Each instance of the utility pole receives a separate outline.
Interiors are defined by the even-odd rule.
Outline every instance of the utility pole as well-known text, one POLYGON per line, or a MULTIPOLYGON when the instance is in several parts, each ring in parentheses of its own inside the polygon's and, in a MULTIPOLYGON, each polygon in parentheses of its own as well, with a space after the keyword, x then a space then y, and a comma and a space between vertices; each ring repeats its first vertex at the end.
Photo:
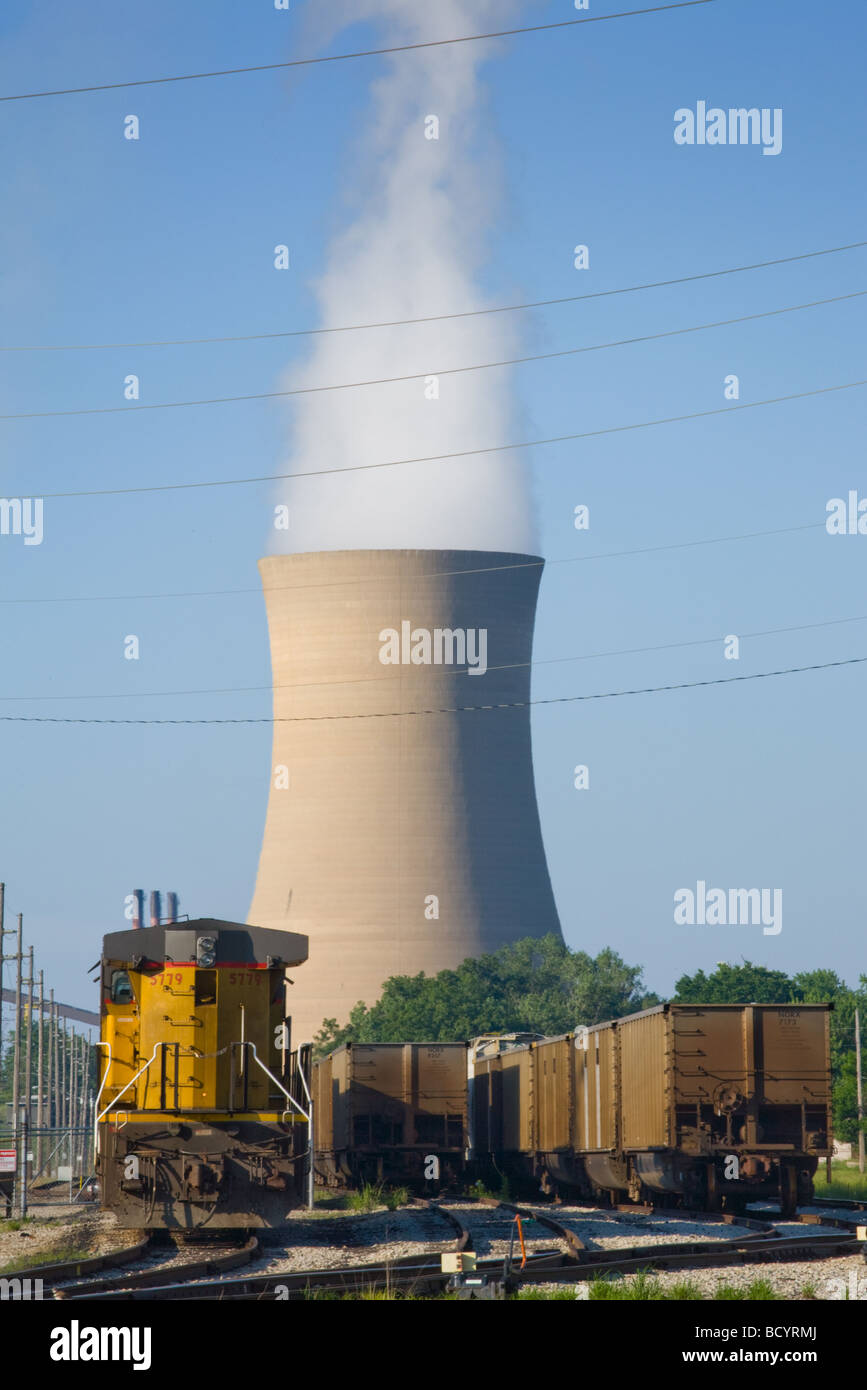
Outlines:
POLYGON ((60 1069, 60 1053, 59 1026, 57 1005, 53 1004, 53 1033, 54 1087, 53 1091, 54 1111, 53 1125, 57 1130, 61 1128, 61 1118, 60 1095, 62 1081, 60 1069))
POLYGON ((58 1127, 64 1130, 66 1125, 65 1082, 66 1059, 65 1040, 65 1022, 59 1015, 58 1020, 58 1127))
POLYGON ((4 927, 5 903, 5 883, 0 883, 0 1069, 2 1069, 2 1063, 4 1039, 3 1030, 3 990, 4 956, 3 941, 6 934, 4 927))
POLYGON ((85 1176, 87 1172, 85 1147, 86 1137, 86 1113, 88 1078, 88 1044, 83 1032, 80 1036, 81 1073, 77 1126, 81 1132, 78 1136, 76 1142, 77 1153, 80 1152, 81 1156, 80 1177, 85 1176))
POLYGON ((19 1143, 20 1127, 20 1046, 22 999, 22 972, 23 952, 22 947, 23 915, 19 913, 17 917, 17 945, 16 960, 17 964, 16 983, 12 1102, 13 1112, 13 1144, 16 1155, 16 1182, 21 1183, 19 1143))
POLYGON ((54 1123, 54 1091, 56 1072, 56 1020, 55 1013, 54 992, 53 987, 49 992, 50 1001, 49 1006, 48 1059, 47 1110, 48 1129, 53 1129, 54 1123))
POLYGON ((36 1151, 36 1172, 41 1173, 43 1150, 44 1107, 43 1105, 44 1086, 44 972, 40 969, 39 976, 38 1033, 37 1085, 37 1105, 36 1120, 38 1133, 36 1151))
POLYGON ((856 1007, 855 1014, 856 1077, 859 1162, 859 1170, 862 1175, 865 1171, 865 1135, 863 1126, 864 1112, 862 1080, 861 1039, 859 1011, 856 1007))
POLYGON ((62 1039, 63 1043, 64 1061, 63 1071, 64 1077, 63 1102, 64 1112, 64 1128, 68 1129, 70 1124, 71 1102, 72 1049, 71 1044, 72 1040, 68 1024, 64 1023, 62 1039))
POLYGON ((24 1117, 22 1135, 22 1151, 23 1164, 21 1188, 21 1212, 22 1218, 27 1212, 27 1192, 30 1169, 28 1161, 32 1113, 32 1054, 33 1032, 34 981, 34 949, 31 944, 28 951, 28 993, 27 1026, 25 1055, 24 1117))

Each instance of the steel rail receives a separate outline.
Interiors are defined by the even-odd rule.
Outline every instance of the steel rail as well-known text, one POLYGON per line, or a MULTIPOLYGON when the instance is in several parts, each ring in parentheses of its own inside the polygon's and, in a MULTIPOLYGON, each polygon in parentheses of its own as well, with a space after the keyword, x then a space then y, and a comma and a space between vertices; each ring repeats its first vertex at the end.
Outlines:
MULTIPOLYGON (((222 1254, 211 1254, 179 1266, 172 1264, 164 1268, 157 1268, 134 1273, 124 1279, 122 1287, 145 1289, 165 1287, 175 1284, 180 1274, 186 1279, 193 1279, 237 1268, 252 1261, 261 1252, 258 1238, 251 1235, 242 1247, 235 1246, 222 1254)), ((114 1286, 104 1280, 96 1280, 85 1283, 74 1284, 67 1288, 54 1289, 54 1298, 64 1300, 70 1298, 89 1296, 100 1296, 114 1291, 114 1286)))
POLYGON ((15 1277, 21 1279, 39 1278, 47 1285, 84 1275, 138 1261, 146 1254, 151 1244, 151 1234, 146 1234, 137 1244, 97 1256, 89 1256, 74 1260, 56 1263, 48 1263, 14 1271, 15 1277))

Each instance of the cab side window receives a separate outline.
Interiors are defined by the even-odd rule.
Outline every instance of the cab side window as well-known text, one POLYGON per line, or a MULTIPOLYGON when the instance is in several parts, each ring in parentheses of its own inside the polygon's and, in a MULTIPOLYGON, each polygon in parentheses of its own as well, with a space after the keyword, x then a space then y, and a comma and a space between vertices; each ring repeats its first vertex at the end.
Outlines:
POLYGON ((112 971, 110 993, 111 1002, 117 1004, 123 1004, 132 1002, 134 997, 131 983, 128 973, 123 970, 112 971))

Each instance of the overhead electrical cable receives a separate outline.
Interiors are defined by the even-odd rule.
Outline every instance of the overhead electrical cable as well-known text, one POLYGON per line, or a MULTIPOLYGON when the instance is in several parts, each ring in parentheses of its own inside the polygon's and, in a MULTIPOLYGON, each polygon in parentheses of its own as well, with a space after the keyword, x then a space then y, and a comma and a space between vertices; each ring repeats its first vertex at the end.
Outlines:
POLYGON ((682 415, 500 445, 487 446, 434 455, 384 461, 376 463, 349 465, 239 478, 115 488, 52 492, 31 488, 31 492, 44 499, 155 493, 267 483, 294 478, 320 477, 377 470, 499 453, 580 440, 735 413, 767 406, 859 388, 867 385, 867 379, 854 381, 751 402, 744 402, 682 415))
POLYGON ((132 413, 277 399, 425 380, 430 377, 448 376, 545 361, 659 340, 772 317, 864 297, 867 289, 824 299, 787 306, 778 309, 607 342, 457 367, 427 368, 423 370, 397 376, 303 387, 214 398, 111 406, 0 414, 0 420, 71 417, 132 413))
MULTIPOLYGON (((383 670, 383 674, 369 677, 357 677, 286 683, 249 687, 195 688, 186 690, 134 691, 106 694, 0 695, 0 702, 106 700, 235 694, 270 694, 275 691, 380 683, 401 679, 401 674, 383 670)), ((696 639, 632 648, 588 653, 564 657, 534 659, 530 661, 487 665, 486 672, 536 668, 551 665, 683 649, 725 643, 727 634, 704 639, 696 639)), ((740 640, 787 634, 867 621, 867 614, 852 617, 753 631, 744 631, 737 634, 740 640)), ((473 667, 457 667, 442 675, 469 675, 473 667)))
POLYGON ((166 84, 312 66, 363 58, 382 56, 433 48, 570 28, 591 23, 597 23, 717 3, 717 0, 674 0, 670 3, 603 15, 595 15, 543 24, 370 49, 302 58, 280 62, 252 65, 219 70, 186 73, 170 76, 38 91, 0 96, 0 102, 17 101, 166 84))
MULTIPOLYGON (((756 531, 607 552, 592 552, 586 555, 525 560, 509 564, 491 565, 444 571, 435 571, 414 576, 415 580, 472 574, 482 574, 507 570, 535 568, 655 553, 821 529, 827 524, 821 521, 788 527, 756 531)), ((262 596, 264 588, 260 585, 245 588, 154 593, 0 598, 0 605, 35 604, 60 604, 219 597, 242 595, 262 596)), ((334 580, 292 585, 268 585, 267 592, 301 589, 343 586, 348 583, 359 584, 379 581, 361 577, 351 580, 334 580)))
POLYGON ((836 661, 756 673, 660 686, 484 705, 465 705, 439 708, 338 715, 260 717, 250 718, 182 718, 166 719, 98 718, 16 715, 0 715, 0 722, 106 725, 239 725, 348 721, 494 711, 609 699, 731 684, 855 665, 867 662, 867 656, 836 661))
POLYGON ((411 318, 273 332, 191 338, 95 343, 61 344, 0 345, 1 352, 45 352, 118 350, 259 341, 385 329, 521 311, 587 301, 690 283, 837 254, 867 246, 867 241, 858 241, 838 246, 702 273, 588 293, 411 318))

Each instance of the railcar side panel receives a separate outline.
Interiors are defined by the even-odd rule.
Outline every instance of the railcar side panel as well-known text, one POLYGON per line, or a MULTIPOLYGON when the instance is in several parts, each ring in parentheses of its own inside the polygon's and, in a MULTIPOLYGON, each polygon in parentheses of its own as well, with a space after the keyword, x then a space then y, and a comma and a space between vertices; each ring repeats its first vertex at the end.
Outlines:
POLYGON ((575 1051, 573 1034, 533 1044, 534 1061, 533 1066, 534 1095, 535 1145, 538 1151, 548 1154, 573 1148, 575 1143, 574 1122, 575 1087, 574 1082, 575 1051))
POLYGON ((667 1014, 660 1008, 618 1020, 616 1026, 620 1057, 620 1088, 619 1105, 621 1128, 621 1145, 625 1152, 669 1146, 672 1142, 669 1114, 673 1061, 671 1054, 667 1014))
POLYGON ((578 1031, 574 1038, 575 1060, 575 1148, 580 1151, 610 1151, 617 1147, 618 1101, 617 1044, 614 1026, 608 1024, 578 1031))

